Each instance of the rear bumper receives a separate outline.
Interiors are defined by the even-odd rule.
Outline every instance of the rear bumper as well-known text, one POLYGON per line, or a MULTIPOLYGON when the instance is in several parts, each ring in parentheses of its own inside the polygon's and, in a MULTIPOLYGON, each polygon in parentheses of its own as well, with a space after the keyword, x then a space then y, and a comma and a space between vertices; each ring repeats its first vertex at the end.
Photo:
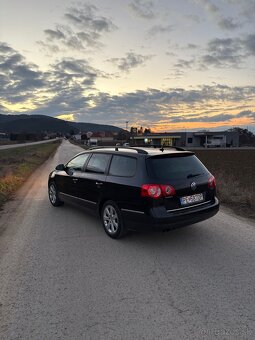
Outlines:
POLYGON ((219 210, 219 202, 216 197, 214 202, 210 202, 203 206, 195 206, 185 210, 176 211, 168 212, 162 207, 151 209, 149 213, 141 212, 129 211, 122 209, 123 220, 129 230, 154 230, 159 231, 166 230, 170 230, 186 226, 203 221, 215 215, 219 210))

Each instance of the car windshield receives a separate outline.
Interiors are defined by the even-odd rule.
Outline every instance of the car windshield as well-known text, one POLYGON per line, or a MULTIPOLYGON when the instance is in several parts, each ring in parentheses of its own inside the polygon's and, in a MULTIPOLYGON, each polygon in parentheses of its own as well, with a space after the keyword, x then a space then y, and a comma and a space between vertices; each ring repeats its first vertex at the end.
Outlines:
POLYGON ((171 156, 169 157, 163 156, 159 156, 151 157, 147 159, 147 166, 148 172, 150 177, 161 180, 178 179, 190 178, 198 176, 208 171, 206 168, 195 155, 181 156, 175 157, 171 156))

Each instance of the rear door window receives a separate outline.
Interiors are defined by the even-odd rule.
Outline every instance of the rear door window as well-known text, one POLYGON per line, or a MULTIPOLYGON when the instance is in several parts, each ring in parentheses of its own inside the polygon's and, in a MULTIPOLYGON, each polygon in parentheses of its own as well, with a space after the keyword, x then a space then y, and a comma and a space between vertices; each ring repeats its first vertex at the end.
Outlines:
POLYGON ((191 155, 187 156, 169 157, 164 157, 160 156, 152 157, 147 159, 147 167, 150 178, 151 177, 162 180, 175 179, 179 179, 190 178, 198 176, 208 172, 206 168, 201 162, 195 155, 191 155))
POLYGON ((95 153, 94 155, 93 153, 88 163, 86 168, 86 172, 99 173, 103 174, 104 173, 105 173, 107 167, 111 156, 110 154, 105 154, 95 153))
POLYGON ((127 177, 131 177, 135 175, 136 169, 136 162, 137 162, 136 158, 132 157, 122 156, 114 155, 112 159, 109 171, 109 175, 116 176, 127 177))

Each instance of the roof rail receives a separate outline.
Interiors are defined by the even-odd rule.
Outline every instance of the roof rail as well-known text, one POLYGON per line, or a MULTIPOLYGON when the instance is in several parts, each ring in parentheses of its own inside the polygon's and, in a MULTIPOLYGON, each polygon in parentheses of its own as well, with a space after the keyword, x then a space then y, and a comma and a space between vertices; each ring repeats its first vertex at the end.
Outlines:
POLYGON ((184 148, 176 146, 171 146, 153 145, 143 145, 135 147, 129 146, 122 146, 114 145, 112 146, 97 146, 89 148, 89 150, 103 149, 106 148, 114 148, 116 152, 117 151, 120 149, 133 150, 137 151, 137 153, 142 154, 148 154, 148 152, 146 150, 140 149, 144 147, 149 148, 157 148, 161 151, 163 152, 168 148, 174 149, 178 151, 188 151, 184 149, 184 148))
POLYGON ((157 148, 161 151, 163 152, 166 148, 169 148, 174 149, 178 151, 187 151, 187 150, 181 147, 175 146, 159 145, 161 144, 153 145, 148 145, 142 144, 144 145, 139 145, 139 147, 153 148, 157 148))
POLYGON ((144 150, 134 147, 123 146, 119 146, 113 145, 115 146, 98 146, 89 148, 89 150, 103 149, 106 148, 114 148, 116 152, 117 151, 120 149, 124 149, 133 150, 137 151, 137 153, 142 154, 148 154, 148 152, 144 150))

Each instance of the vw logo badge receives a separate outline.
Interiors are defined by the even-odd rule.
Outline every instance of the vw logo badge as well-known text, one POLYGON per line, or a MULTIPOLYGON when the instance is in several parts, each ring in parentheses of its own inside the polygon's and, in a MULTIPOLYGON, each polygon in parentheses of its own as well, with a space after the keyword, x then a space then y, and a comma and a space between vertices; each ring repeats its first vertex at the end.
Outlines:
POLYGON ((195 182, 192 182, 191 185, 190 185, 192 190, 195 191, 197 186, 195 182))

